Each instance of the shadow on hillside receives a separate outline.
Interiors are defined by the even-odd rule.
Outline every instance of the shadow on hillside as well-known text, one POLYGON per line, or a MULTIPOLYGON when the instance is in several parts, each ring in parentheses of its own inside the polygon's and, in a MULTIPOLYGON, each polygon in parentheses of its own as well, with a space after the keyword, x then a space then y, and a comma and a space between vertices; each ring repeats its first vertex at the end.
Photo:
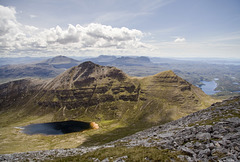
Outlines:
POLYGON ((173 120, 165 120, 158 123, 153 124, 147 123, 140 123, 136 125, 136 124, 131 125, 127 127, 119 128, 117 128, 113 130, 108 132, 104 132, 101 134, 95 134, 91 136, 88 137, 86 141, 79 146, 77 147, 85 146, 87 147, 92 146, 96 146, 105 144, 123 138, 127 136, 129 136, 135 133, 149 128, 154 126, 159 125, 172 121, 173 120))
POLYGON ((113 130, 113 131, 108 132, 101 134, 96 134, 91 136, 81 145, 78 147, 85 146, 95 146, 104 144, 124 137, 127 136, 131 135, 135 133, 144 129, 145 128, 139 128, 141 127, 134 128, 130 126, 128 127, 118 128, 113 130))

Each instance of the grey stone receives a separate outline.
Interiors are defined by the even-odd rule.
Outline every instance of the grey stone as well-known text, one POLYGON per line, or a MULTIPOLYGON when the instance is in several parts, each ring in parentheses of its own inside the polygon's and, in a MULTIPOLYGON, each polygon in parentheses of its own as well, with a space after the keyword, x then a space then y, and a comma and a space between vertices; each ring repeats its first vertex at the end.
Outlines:
POLYGON ((230 118, 226 119, 226 121, 238 124, 240 124, 240 118, 236 117, 232 117, 234 118, 230 118))
POLYGON ((199 148, 203 145, 201 143, 197 141, 194 146, 196 147, 194 148, 199 148))
POLYGON ((197 134, 196 137, 198 140, 210 140, 211 138, 211 134, 209 133, 201 133, 201 132, 197 134))
POLYGON ((193 158, 189 157, 188 155, 186 158, 188 162, 194 162, 193 158))
POLYGON ((182 137, 180 138, 175 139, 175 141, 178 145, 182 145, 184 143, 184 139, 182 137))
POLYGON ((185 161, 187 159, 186 156, 187 155, 180 155, 176 156, 182 161, 185 161))
POLYGON ((93 162, 102 162, 97 158, 92 158, 93 162))
POLYGON ((192 151, 192 150, 188 148, 183 146, 183 147, 180 148, 180 150, 188 155, 192 156, 196 154, 192 151))
POLYGON ((201 150, 198 154, 199 157, 202 158, 206 158, 211 155, 211 150, 209 149, 204 149, 206 150, 201 150))
POLYGON ((205 130, 206 128, 206 132, 211 133, 213 132, 213 128, 212 125, 206 125, 205 130))
POLYGON ((173 136, 173 132, 171 132, 169 133, 160 134, 159 136, 161 138, 165 138, 173 136))
POLYGON ((110 159, 106 158, 101 161, 102 162, 109 162, 109 160, 110 159))
POLYGON ((230 157, 225 157, 221 159, 220 158, 219 162, 236 162, 236 160, 234 158, 230 157))
POLYGON ((113 161, 116 162, 125 162, 125 160, 123 160, 128 158, 128 156, 123 156, 121 157, 120 157, 113 161))
POLYGON ((210 143, 205 146, 211 150, 215 148, 214 144, 212 143, 210 143))
POLYGON ((194 146, 191 142, 187 142, 184 146, 190 148, 188 147, 192 148, 194 146))

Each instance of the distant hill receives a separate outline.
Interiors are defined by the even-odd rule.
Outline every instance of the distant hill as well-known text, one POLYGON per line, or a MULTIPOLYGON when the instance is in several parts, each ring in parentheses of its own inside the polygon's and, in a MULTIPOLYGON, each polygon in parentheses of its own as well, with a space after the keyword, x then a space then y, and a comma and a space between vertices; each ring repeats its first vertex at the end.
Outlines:
POLYGON ((0 82, 4 82, 10 80, 28 77, 33 77, 48 78, 52 78, 63 72, 65 70, 69 68, 77 65, 81 63, 80 62, 76 60, 63 56, 57 56, 53 58, 52 58, 36 63, 29 64, 11 65, 5 65, 0 67, 0 82))
POLYGON ((0 60, 0 66, 6 65, 21 64, 25 64, 36 63, 41 61, 46 60, 46 57, 16 57, 18 58, 10 57, 1 57, 0 60))
POLYGON ((64 56, 58 56, 51 58, 47 60, 43 61, 40 63, 37 64, 47 64, 51 65, 55 68, 63 68, 67 69, 77 65, 80 64, 80 61, 78 61, 74 59, 64 56))

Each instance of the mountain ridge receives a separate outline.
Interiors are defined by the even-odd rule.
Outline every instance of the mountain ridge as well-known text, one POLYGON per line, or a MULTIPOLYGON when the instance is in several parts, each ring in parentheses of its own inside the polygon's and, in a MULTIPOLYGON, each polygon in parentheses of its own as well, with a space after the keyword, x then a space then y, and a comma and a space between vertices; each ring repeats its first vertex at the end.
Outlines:
MULTIPOLYGON (((202 90, 179 77, 172 71, 161 72, 153 76, 143 77, 139 78, 135 77, 130 77, 118 69, 114 67, 97 65, 91 62, 84 62, 67 70, 53 79, 48 81, 44 81, 38 84, 34 81, 30 83, 37 86, 30 86, 26 81, 26 85, 18 86, 12 93, 0 95, 0 105, 6 105, 1 107, 1 125, 5 127, 10 124, 21 123, 24 121, 31 121, 33 117, 39 122, 52 122, 72 120, 77 120, 89 122, 95 122, 101 127, 97 131, 91 132, 91 134, 86 140, 80 142, 87 144, 94 145, 109 142, 121 138, 152 126, 165 123, 182 117, 191 113, 207 107, 216 101, 209 96, 205 94, 202 90), (21 87, 29 87, 30 91, 22 91, 21 87), (4 100, 7 98, 12 95, 9 100, 4 100), (15 96, 14 94, 20 94, 15 96)), ((11 83, 6 83, 1 90, 11 92, 7 89, 11 87, 11 83)), ((77 144, 73 142, 75 144, 67 144, 74 147, 77 144)), ((57 143, 54 148, 60 148, 57 143)))
MULTIPOLYGON (((95 118, 99 120, 98 114, 102 114, 100 120, 128 118, 130 121, 129 112, 133 111, 132 108, 136 105, 138 113, 135 113, 135 120, 142 117, 141 121, 149 122, 151 123, 162 115, 160 112, 171 113, 172 115, 167 115, 168 120, 176 119, 194 111, 204 108, 214 101, 198 88, 179 77, 172 71, 161 72, 152 76, 140 78, 133 78, 128 76, 120 70, 114 67, 98 65, 89 61, 69 69, 56 77, 56 78, 43 84, 40 89, 35 89, 34 99, 28 103, 34 107, 38 107, 39 111, 42 109, 55 113, 55 120, 62 120, 80 118, 86 118, 90 115, 93 120, 95 118), (64 108, 62 107, 66 107, 65 115, 55 112, 56 110, 64 108), (97 105, 99 112, 95 112, 94 110, 97 105), (152 113, 155 111, 160 113, 152 113), (86 107, 88 111, 85 111, 86 107)), ((22 103, 25 102, 23 97, 22 103)), ((4 104, 4 100, 0 103, 4 104)))

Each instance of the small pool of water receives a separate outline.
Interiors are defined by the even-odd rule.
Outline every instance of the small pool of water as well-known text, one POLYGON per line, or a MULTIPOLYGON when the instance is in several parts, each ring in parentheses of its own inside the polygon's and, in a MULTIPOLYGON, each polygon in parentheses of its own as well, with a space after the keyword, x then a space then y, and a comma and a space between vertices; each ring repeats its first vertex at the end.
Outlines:
POLYGON ((91 125, 91 123, 87 122, 77 121, 69 120, 71 121, 53 122, 47 123, 31 124, 21 128, 23 128, 22 132, 29 135, 39 134, 50 135, 58 135, 65 134, 69 133, 78 132, 92 128, 91 125))

